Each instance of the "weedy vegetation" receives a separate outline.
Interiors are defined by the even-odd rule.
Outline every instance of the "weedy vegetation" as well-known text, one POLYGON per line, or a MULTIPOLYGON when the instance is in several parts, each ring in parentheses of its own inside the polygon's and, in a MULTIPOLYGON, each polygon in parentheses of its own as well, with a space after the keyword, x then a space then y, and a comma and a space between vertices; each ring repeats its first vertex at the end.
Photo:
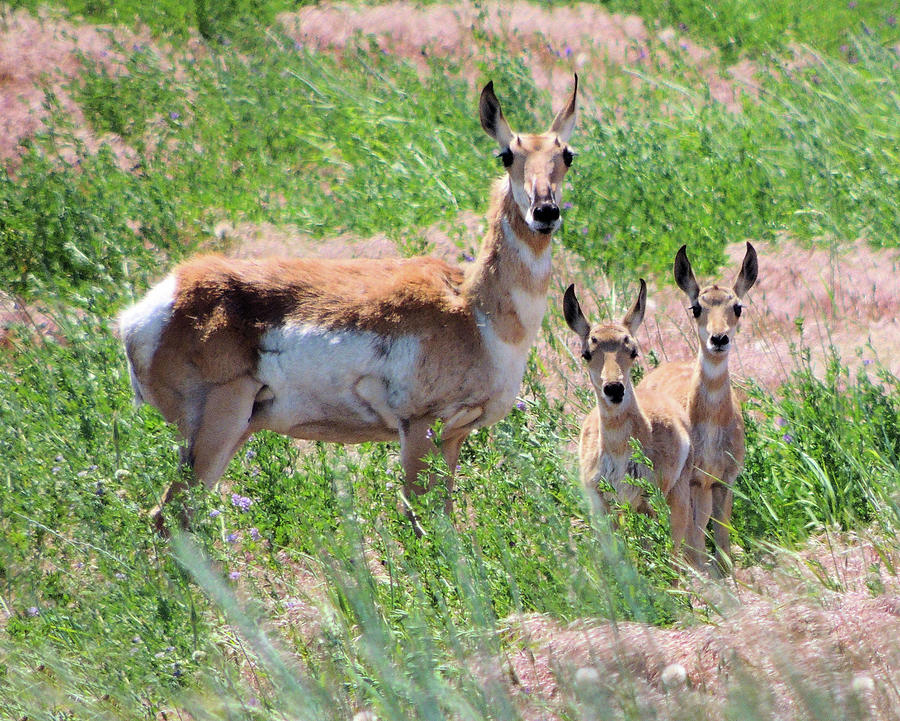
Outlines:
MULTIPOLYGON (((565 338, 556 292, 517 404, 505 420, 470 437, 462 450, 453 518, 445 518, 440 491, 413 500, 426 535, 417 540, 397 500, 402 481, 394 445, 296 445, 281 436, 260 432, 234 458, 218 492, 194 491, 192 534, 167 542, 153 533, 145 515, 178 472, 175 433, 151 407, 133 407, 124 357, 111 320, 180 258, 219 245, 213 228, 223 221, 293 227, 312 239, 385 233, 402 253, 422 252, 421 230, 443 226, 464 255, 478 243, 455 227, 460 211, 484 212, 490 182, 501 172, 479 127, 469 68, 453 58, 433 59, 430 73, 372 47, 365 38, 343 52, 321 53, 295 44, 273 19, 291 5, 276 3, 135 3, 112 1, 55 4, 52 13, 80 13, 89 21, 148 24, 158 43, 112 48, 126 59, 123 75, 87 59, 71 90, 94 132, 119 135, 139 158, 124 165, 107 146, 91 154, 52 94, 46 130, 23 142, 19 167, 0 174, 0 301, 25 308, 3 337, 0 366, 0 719, 348 719, 365 709, 384 719, 504 719, 775 718, 768 678, 750 667, 734 675, 719 706, 668 696, 653 706, 628 679, 595 704, 562 665, 555 670, 560 692, 553 702, 517 678, 513 658, 525 649, 519 621, 537 613, 562 624, 588 618, 661 627, 702 623, 722 612, 690 571, 672 566, 666 503, 649 489, 656 519, 617 508, 618 527, 593 514, 577 480, 574 438, 591 401, 565 338)), ((610 2, 609 7, 685 28, 695 41, 720 48, 722 63, 750 56, 759 64, 758 91, 735 113, 712 101, 688 62, 580 73, 590 103, 580 114, 560 242, 575 260, 579 285, 604 273, 631 283, 640 272, 669 285, 671 257, 686 242, 700 274, 720 267, 726 246, 746 238, 834 245, 862 238, 878 248, 900 243, 900 79, 896 49, 896 3, 821 1, 810 15, 793 4, 684 3, 610 2)), ((738 481, 733 519, 737 566, 776 565, 779 555, 799 553, 810 538, 865 537, 878 550, 880 572, 868 586, 874 598, 896 580, 900 524, 900 384, 887 369, 832 355, 823 374, 798 347, 791 379, 779 389, 746 388, 747 460, 738 481)), ((843 677, 784 672, 795 719, 881 718, 900 701, 896 665, 892 683, 878 681, 876 702, 843 677)), ((474 69, 512 98, 513 127, 533 127, 546 117, 550 94, 536 88, 525 56, 492 39, 474 69)), ((824 571, 818 595, 841 586, 824 571)))

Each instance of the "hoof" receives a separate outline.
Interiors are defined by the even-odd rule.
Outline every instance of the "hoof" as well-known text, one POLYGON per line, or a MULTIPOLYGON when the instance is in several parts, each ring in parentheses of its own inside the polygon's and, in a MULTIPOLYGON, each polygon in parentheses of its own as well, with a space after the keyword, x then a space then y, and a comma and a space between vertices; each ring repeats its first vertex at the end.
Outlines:
POLYGON ((166 520, 162 511, 162 507, 158 506, 150 511, 149 516, 152 526, 156 533, 163 538, 166 539, 170 538, 171 534, 166 520))

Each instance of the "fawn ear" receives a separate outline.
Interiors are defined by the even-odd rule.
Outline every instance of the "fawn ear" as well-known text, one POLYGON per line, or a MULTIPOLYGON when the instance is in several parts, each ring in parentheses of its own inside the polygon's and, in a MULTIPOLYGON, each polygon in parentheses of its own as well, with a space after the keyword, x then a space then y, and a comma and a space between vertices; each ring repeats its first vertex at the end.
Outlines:
POLYGON ((632 307, 622 320, 622 324, 628 329, 632 336, 635 336, 643 320, 646 307, 646 283, 644 279, 640 279, 640 287, 638 295, 632 307))
POLYGON ((584 316, 574 290, 574 284, 571 284, 566 290, 564 296, 563 310, 566 321, 569 326, 579 337, 584 338, 590 333, 590 327, 584 316))
POLYGON ((480 118, 482 126, 488 135, 498 142, 502 149, 507 149, 513 139, 513 134, 506 120, 503 115, 501 106, 499 101, 494 93, 492 80, 482 90, 479 105, 480 118))
POLYGON ((740 272, 733 287, 734 292, 739 298, 743 298, 746 293, 754 284, 757 279, 758 269, 758 263, 756 251, 749 241, 746 244, 746 252, 740 272))
POLYGON ((575 294, 574 284, 572 284, 565 290, 563 307, 565 319, 570 328, 580 337, 582 344, 582 350, 581 355, 586 361, 591 361, 591 353, 588 342, 590 333, 590 326, 584 316, 579 303, 575 294))
POLYGON ((578 84, 578 77, 575 73, 574 88, 564 107, 558 112, 550 128, 549 132, 557 134, 560 142, 564 144, 568 142, 574 129, 576 118, 576 104, 578 84))
POLYGON ((688 297, 692 305, 696 302, 699 295, 700 289, 695 277, 689 260, 686 251, 686 245, 682 245, 676 255, 673 269, 676 282, 678 286, 688 297))

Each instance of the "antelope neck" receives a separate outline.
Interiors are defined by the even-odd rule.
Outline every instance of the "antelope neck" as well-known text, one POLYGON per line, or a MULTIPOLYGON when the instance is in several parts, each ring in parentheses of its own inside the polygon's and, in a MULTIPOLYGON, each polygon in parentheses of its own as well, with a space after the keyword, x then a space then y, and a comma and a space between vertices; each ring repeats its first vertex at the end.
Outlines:
POLYGON ((545 309, 551 269, 550 235, 536 233, 527 226, 514 200, 508 176, 495 183, 488 214, 488 228, 477 258, 467 272, 462 292, 476 310, 493 324, 495 331, 504 342, 518 344, 524 341, 531 342, 538 331, 545 309))

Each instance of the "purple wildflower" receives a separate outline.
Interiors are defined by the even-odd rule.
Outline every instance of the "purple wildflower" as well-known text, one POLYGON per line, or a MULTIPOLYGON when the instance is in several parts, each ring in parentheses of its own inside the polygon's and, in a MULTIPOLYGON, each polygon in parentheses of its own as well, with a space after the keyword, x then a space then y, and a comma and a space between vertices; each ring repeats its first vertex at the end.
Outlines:
POLYGON ((123 580, 127 577, 124 573, 118 572, 114 574, 115 578, 119 580, 123 580))
POLYGON ((565 51, 565 55, 566 57, 570 57, 572 55, 573 51, 571 47, 567 46, 566 45, 565 51))
POLYGON ((639 53, 639 59, 645 59, 649 56, 645 48, 641 46, 639 53))
POLYGON ((846 44, 842 44, 839 49, 842 54, 847 54, 849 50, 849 46, 846 44))
POLYGON ((239 508, 243 511, 247 511, 253 503, 253 499, 236 493, 233 493, 231 497, 231 501, 234 506, 239 508))
POLYGON ((235 543, 238 541, 240 537, 238 533, 234 532, 230 533, 226 536, 226 541, 230 543, 235 543))
POLYGON ((175 120, 176 120, 180 118, 180 114, 176 111, 170 111, 169 115, 170 119, 175 120))
POLYGON ((780 416, 779 416, 775 418, 775 425, 780 428, 786 427, 788 425, 788 421, 784 418, 780 416))
POLYGON ((210 518, 214 518, 218 517, 221 513, 222 512, 218 509, 214 509, 209 512, 209 516, 210 518))
POLYGON ((788 444, 793 443, 794 439, 794 437, 789 433, 785 433, 782 437, 783 442, 788 443, 788 444))
POLYGON ((872 33, 871 29, 865 24, 867 23, 861 23, 862 29, 864 33, 869 37, 872 33))
POLYGON ((426 438, 430 439, 434 438, 434 433, 433 429, 429 428, 426 432, 426 438))
POLYGON ((251 539, 255 541, 260 539, 260 534, 257 528, 253 527, 249 529, 249 532, 251 539))
POLYGON ((303 47, 302 43, 298 41, 294 41, 293 45, 294 49, 294 50, 298 51, 302 49, 303 47))
POLYGON ((688 44, 685 42, 681 42, 680 44, 680 48, 683 50, 687 50, 688 48, 688 44))
POLYGON ((569 209, 573 207, 573 205, 571 202, 565 201, 567 202, 563 202, 562 207, 564 209, 569 209))
POLYGON ((892 14, 887 17, 885 21, 886 23, 889 27, 895 27, 897 23, 897 19, 895 15, 892 14))
POLYGON ((257 452, 253 449, 248 449, 245 455, 245 459, 248 461, 252 460, 257 456, 257 452))
POLYGON ((475 258, 474 256, 468 253, 464 253, 463 256, 464 261, 468 262, 472 262, 476 259, 475 258))
POLYGON ((857 0, 850 0, 848 3, 848 8, 852 10, 856 8, 858 3, 857 4, 857 0))
POLYGON ((583 235, 587 235, 588 233, 588 229, 587 227, 583 227, 581 230, 581 232, 583 235))
POLYGON ((240 576, 240 572, 238 571, 231 571, 229 574, 229 578, 232 580, 237 580, 240 576))
POLYGON ((30 606, 26 611, 26 615, 29 617, 35 617, 39 615, 41 610, 36 606, 30 606))
POLYGON ((515 406, 518 410, 523 411, 526 409, 526 405, 524 401, 520 399, 516 401, 515 406))
POLYGON ((866 366, 867 366, 871 365, 874 361, 871 359, 864 359, 863 361, 863 365, 866 366))

